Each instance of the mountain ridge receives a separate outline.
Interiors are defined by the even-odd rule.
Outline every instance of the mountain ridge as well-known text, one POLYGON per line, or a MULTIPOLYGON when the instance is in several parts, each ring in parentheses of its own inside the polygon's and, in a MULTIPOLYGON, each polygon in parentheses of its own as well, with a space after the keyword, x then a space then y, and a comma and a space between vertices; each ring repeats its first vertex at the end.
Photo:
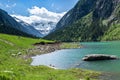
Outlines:
POLYGON ((43 35, 31 25, 15 17, 13 17, 14 19, 24 27, 29 30, 29 33, 33 34, 37 37, 43 37, 43 35))
POLYGON ((47 21, 49 22, 39 22, 33 23, 30 25, 34 26, 35 30, 36 29, 44 36, 48 35, 49 33, 53 31, 56 25, 56 23, 51 21, 47 21))
POLYGON ((98 41, 105 40, 103 41, 110 40, 120 40, 119 33, 120 35, 119 23, 120 25, 120 0, 79 0, 77 4, 76 4, 74 8, 73 8, 69 11, 68 12, 58 23, 56 27, 56 30, 52 33, 51 33, 44 38, 47 39, 62 41, 98 41), (117 32, 115 31, 116 27, 118 28, 117 31, 117 32), (115 34, 112 32, 115 32, 117 33, 115 34), (110 28, 114 27, 113 28, 113 29, 110 28), (117 36, 119 37, 114 37, 117 36), (113 33, 114 35, 112 35, 113 33))
MULTIPOLYGON (((11 34, 11 35, 26 36, 26 37, 39 37, 32 33, 31 33, 31 31, 25 27, 23 26, 19 23, 5 11, 1 9, 0 9, 0 33, 11 34)), ((39 36, 40 37, 40 36, 39 36)))

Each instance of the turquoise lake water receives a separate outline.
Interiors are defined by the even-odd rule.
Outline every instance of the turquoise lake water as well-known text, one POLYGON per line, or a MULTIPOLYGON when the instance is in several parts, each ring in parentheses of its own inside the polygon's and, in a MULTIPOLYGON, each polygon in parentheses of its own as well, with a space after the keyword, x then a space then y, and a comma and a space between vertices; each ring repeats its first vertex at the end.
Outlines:
POLYGON ((60 50, 47 54, 39 55, 31 58, 33 58, 33 63, 32 61, 31 65, 44 65, 49 66, 50 64, 55 66, 57 68, 62 69, 77 68, 81 68, 100 71, 106 72, 119 73, 120 73, 120 60, 112 60, 98 61, 94 61, 90 62, 82 61, 82 59, 85 55, 90 54, 101 54, 116 55, 118 57, 120 57, 120 41, 116 41, 112 42, 84 42, 79 44, 83 45, 83 48, 77 49, 70 49, 60 50))

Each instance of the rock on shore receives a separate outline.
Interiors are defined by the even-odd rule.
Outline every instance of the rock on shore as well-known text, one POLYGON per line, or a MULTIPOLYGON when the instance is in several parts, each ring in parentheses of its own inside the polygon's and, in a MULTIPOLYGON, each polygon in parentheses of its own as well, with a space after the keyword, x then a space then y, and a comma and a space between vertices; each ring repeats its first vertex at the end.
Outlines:
POLYGON ((86 61, 92 61, 105 60, 111 60, 118 59, 118 57, 114 55, 110 55, 100 54, 89 54, 91 55, 87 55, 81 60, 86 61))

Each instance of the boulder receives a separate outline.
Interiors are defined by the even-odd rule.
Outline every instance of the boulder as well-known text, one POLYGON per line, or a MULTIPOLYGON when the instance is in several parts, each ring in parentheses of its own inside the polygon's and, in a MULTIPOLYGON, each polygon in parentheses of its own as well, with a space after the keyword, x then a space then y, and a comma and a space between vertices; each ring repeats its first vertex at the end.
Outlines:
POLYGON ((91 55, 87 55, 81 60, 86 61, 92 61, 105 60, 111 60, 118 59, 118 57, 114 55, 110 55, 100 54, 89 54, 91 55))

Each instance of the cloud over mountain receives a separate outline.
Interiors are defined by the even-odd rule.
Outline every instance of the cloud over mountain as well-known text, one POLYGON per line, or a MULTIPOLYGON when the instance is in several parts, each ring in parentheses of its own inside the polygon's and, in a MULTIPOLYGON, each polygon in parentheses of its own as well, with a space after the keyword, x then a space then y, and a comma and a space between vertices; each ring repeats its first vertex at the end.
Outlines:
POLYGON ((28 8, 29 16, 15 15, 17 14, 12 15, 12 16, 20 19, 30 24, 36 22, 41 22, 39 21, 44 22, 42 21, 46 22, 50 21, 55 22, 57 23, 66 12, 60 13, 58 13, 52 12, 43 7, 40 8, 36 6, 31 7, 33 8, 28 8))
POLYGON ((40 31, 41 34, 42 32, 43 36, 44 36, 48 34, 52 31, 53 31, 56 26, 57 22, 61 19, 66 12, 58 13, 52 12, 43 7, 40 8, 36 6, 35 6, 31 8, 28 8, 29 16, 15 15, 17 14, 11 15, 11 16, 15 17, 31 25, 35 28, 40 31))

